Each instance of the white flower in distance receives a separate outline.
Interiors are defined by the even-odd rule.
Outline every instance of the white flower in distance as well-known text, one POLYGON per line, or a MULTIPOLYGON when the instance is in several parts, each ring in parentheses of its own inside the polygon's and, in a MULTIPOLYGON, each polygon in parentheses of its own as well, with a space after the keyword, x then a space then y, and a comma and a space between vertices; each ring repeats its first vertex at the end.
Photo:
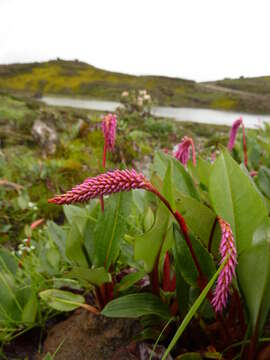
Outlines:
POLYGON ((129 92, 127 91, 123 91, 125 92, 122 92, 121 96, 124 97, 128 97, 129 96, 129 92))
POLYGON ((151 101, 151 96, 149 94, 145 94, 144 96, 144 100, 149 101, 151 101))
POLYGON ((147 91, 145 90, 139 90, 139 95, 143 96, 147 94, 147 91))

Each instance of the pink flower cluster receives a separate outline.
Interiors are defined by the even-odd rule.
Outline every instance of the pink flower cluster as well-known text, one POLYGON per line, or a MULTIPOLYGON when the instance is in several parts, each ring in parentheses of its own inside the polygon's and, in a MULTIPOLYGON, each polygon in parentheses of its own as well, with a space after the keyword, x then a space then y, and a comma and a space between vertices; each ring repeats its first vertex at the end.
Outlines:
POLYGON ((123 191, 128 191, 132 189, 142 189, 149 190, 151 189, 151 185, 146 179, 143 174, 138 173, 134 169, 130 170, 116 170, 105 173, 92 178, 88 178, 81 184, 76 186, 71 190, 64 194, 56 196, 53 198, 48 200, 49 203, 54 203, 60 205, 65 204, 69 204, 73 203, 82 202, 102 196, 123 191))
POLYGON ((116 135, 117 119, 116 115, 112 114, 109 114, 105 116, 102 121, 102 129, 104 136, 106 147, 109 151, 113 151, 114 149, 116 135))
POLYGON ((212 304, 216 312, 222 312, 223 308, 225 308, 228 300, 229 294, 229 287, 233 279, 236 275, 235 270, 237 263, 237 253, 234 239, 230 225, 224 219, 218 218, 222 233, 222 236, 219 249, 221 256, 221 263, 225 261, 229 254, 229 257, 225 266, 222 270, 218 278, 216 287, 214 291, 214 296, 212 300, 212 304))
POLYGON ((231 128, 230 134, 229 137, 229 141, 227 146, 229 151, 233 151, 232 150, 234 146, 238 130, 238 129, 242 123, 243 125, 243 120, 241 116, 239 119, 235 120, 231 128))
POLYGON ((177 146, 177 150, 173 154, 175 158, 179 160, 185 167, 190 157, 190 145, 192 149, 192 156, 194 167, 196 164, 196 156, 194 143, 192 138, 185 136, 182 140, 177 146))

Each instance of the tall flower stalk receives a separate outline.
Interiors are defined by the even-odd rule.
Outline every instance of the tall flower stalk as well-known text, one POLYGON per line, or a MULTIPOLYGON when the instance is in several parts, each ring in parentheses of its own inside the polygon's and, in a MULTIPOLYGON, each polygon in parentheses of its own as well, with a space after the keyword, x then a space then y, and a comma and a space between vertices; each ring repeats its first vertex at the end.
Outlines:
POLYGON ((221 259, 220 263, 227 261, 226 265, 221 272, 218 278, 216 287, 214 291, 214 295, 212 300, 212 304, 214 309, 216 313, 221 313, 224 308, 226 307, 229 296, 230 290, 230 285, 233 279, 236 275, 235 270, 237 263, 237 253, 234 239, 232 231, 230 225, 226 221, 219 217, 218 216, 218 221, 221 228, 222 236, 219 249, 221 255, 221 259))
POLYGON ((195 146, 192 138, 185 136, 177 146, 177 148, 173 155, 177 159, 186 167, 187 165, 187 163, 190 157, 190 148, 191 146, 192 153, 192 157, 193 165, 196 166, 196 157, 195 146))
POLYGON ((86 201, 102 196, 124 191, 129 191, 132 189, 142 189, 154 193, 165 205, 174 217, 178 223, 188 246, 196 267, 199 274, 199 278, 198 282, 202 285, 203 278, 203 274, 189 237, 187 226, 183 217, 178 211, 174 211, 169 203, 159 191, 145 178, 143 174, 138 173, 134 170, 114 170, 97 176, 92 178, 88 178, 81 184, 76 186, 71 190, 64 194, 55 196, 54 198, 48 200, 49 203, 53 203, 59 205, 85 202, 86 201))
POLYGON ((229 137, 229 141, 227 146, 229 151, 232 151, 233 147, 234 147, 238 130, 241 125, 242 128, 242 137, 243 145, 244 159, 244 163, 247 168, 248 163, 247 148, 246 140, 245 129, 244 123, 242 117, 238 118, 240 119, 235 120, 231 128, 229 137))

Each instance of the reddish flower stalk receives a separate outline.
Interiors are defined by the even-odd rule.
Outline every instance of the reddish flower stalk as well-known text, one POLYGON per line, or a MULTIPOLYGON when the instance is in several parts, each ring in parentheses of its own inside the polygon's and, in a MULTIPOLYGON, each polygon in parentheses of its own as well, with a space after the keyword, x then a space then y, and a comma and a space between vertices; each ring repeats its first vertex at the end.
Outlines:
POLYGON ((162 285, 163 290, 167 292, 171 292, 175 291, 176 287, 176 275, 174 271, 171 277, 171 267, 170 258, 168 252, 166 252, 163 267, 163 287, 162 285))
POLYGON ((235 120, 231 128, 228 145, 227 146, 229 151, 232 151, 233 147, 234 147, 238 130, 241 124, 242 128, 243 145, 244 159, 244 163, 247 168, 248 161, 247 152, 246 138, 245 133, 245 128, 244 123, 242 117, 238 118, 240 119, 235 120))
POLYGON ((237 263, 237 253, 234 239, 230 225, 224 220, 218 217, 218 221, 220 225, 222 233, 222 236, 219 249, 221 256, 221 264, 227 259, 227 263, 221 272, 218 278, 216 287, 214 291, 214 295, 212 300, 212 304, 216 313, 222 312, 222 311, 226 306, 228 300, 229 294, 229 288, 232 281, 233 277, 235 277, 235 270, 237 263))
POLYGON ((130 170, 120 170, 110 171, 92 178, 88 178, 81 184, 76 186, 71 190, 64 194, 55 196, 54 198, 48 200, 49 203, 53 203, 58 205, 69 204, 80 202, 84 202, 102 196, 123 191, 129 191, 132 189, 143 189, 154 193, 166 206, 175 218, 178 223, 186 241, 199 274, 200 279, 203 280, 203 274, 193 249, 188 233, 187 227, 184 219, 178 211, 174 211, 167 200, 164 197, 143 175, 138 173, 134 169, 130 170))
POLYGON ((196 166, 196 157, 195 146, 192 138, 185 136, 182 140, 177 146, 177 149, 174 153, 175 158, 177 159, 186 167, 188 161, 190 157, 190 145, 192 149, 192 155, 193 165, 196 166))
POLYGON ((101 125, 104 136, 104 141, 103 162, 103 166, 105 169, 106 161, 106 157, 107 151, 114 151, 116 132, 117 123, 117 119, 116 115, 110 114, 108 114, 103 118, 102 125, 101 125))

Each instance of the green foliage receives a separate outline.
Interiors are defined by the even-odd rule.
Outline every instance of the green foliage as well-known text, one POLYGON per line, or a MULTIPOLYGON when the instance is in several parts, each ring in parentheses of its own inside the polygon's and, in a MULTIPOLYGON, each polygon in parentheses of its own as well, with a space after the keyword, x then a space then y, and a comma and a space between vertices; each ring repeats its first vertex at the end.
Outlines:
POLYGON ((158 297, 153 295, 149 293, 142 293, 138 294, 132 294, 121 297, 112 301, 103 309, 102 314, 109 317, 116 317, 135 318, 147 315, 156 315, 164 319, 168 320, 171 316, 168 308, 158 297))
POLYGON ((71 311, 77 308, 82 304, 84 304, 85 301, 83 296, 71 293, 71 292, 61 290, 49 289, 44 291, 43 291, 39 294, 43 301, 44 301, 51 307, 59 311, 71 311))
POLYGON ((268 215, 267 210, 261 197, 254 187, 249 177, 244 173, 236 162, 232 159, 228 153, 224 150, 213 166, 210 179, 209 190, 212 204, 217 214, 226 220, 231 226, 235 237, 237 248, 239 254, 251 245, 253 235, 258 226, 263 222, 268 215))

